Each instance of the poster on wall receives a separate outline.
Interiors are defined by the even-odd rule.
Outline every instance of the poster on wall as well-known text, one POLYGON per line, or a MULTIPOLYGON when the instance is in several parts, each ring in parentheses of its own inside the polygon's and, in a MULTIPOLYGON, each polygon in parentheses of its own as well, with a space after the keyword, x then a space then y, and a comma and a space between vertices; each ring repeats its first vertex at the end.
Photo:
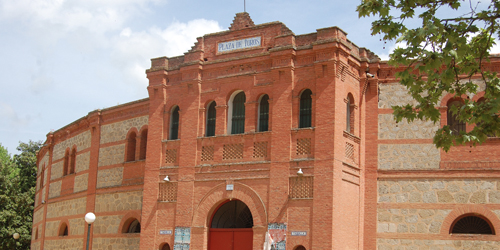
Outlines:
POLYGON ((286 238, 287 228, 286 223, 269 223, 268 226, 269 241, 271 246, 271 250, 286 250, 286 238))
POLYGON ((190 244, 190 228, 188 227, 176 227, 175 230, 174 246, 173 249, 176 250, 189 250, 190 244))

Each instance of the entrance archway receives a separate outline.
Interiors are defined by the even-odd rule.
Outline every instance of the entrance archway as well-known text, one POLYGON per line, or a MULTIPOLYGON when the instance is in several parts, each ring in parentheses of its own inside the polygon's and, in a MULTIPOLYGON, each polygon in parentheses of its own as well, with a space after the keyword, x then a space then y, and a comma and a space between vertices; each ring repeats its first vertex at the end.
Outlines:
POLYGON ((233 200, 222 204, 214 213, 210 222, 209 246, 208 250, 252 250, 253 244, 253 217, 251 212, 247 205, 241 201, 237 200, 233 200))

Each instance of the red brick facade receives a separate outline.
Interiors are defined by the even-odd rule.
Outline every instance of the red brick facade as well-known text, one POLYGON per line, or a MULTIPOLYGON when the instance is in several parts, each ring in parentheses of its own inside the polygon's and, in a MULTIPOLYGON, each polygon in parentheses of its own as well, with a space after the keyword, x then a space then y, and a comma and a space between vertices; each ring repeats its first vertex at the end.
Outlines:
MULTIPOLYGON (((33 229, 32 249, 82 249, 87 239, 87 226, 83 219, 85 213, 94 212, 98 218, 91 228, 91 249, 183 249, 214 249, 211 222, 216 211, 228 201, 239 200, 247 206, 253 218, 251 249, 262 249, 268 232, 277 240, 277 232, 285 226, 286 239, 280 243, 279 249, 364 249, 393 249, 397 246, 418 246, 424 239, 446 248, 446 240, 465 247, 472 240, 479 241, 481 246, 499 246, 497 235, 458 236, 448 233, 456 218, 465 214, 481 214, 496 231, 500 228, 500 195, 496 198, 500 185, 499 141, 495 138, 476 148, 462 147, 454 148, 447 154, 428 147, 432 140, 424 130, 432 130, 432 125, 422 124, 413 132, 401 132, 385 118, 391 115, 390 104, 404 99, 394 77, 395 69, 380 61, 373 53, 350 42, 343 31, 337 27, 318 29, 316 33, 296 35, 280 22, 255 25, 247 13, 239 13, 228 31, 204 35, 184 56, 155 58, 147 72, 149 98, 102 110, 97 110, 47 136, 46 144, 39 153, 39 172, 33 229), (215 136, 207 136, 209 115, 211 102, 215 102, 215 136), (262 97, 269 97, 268 132, 258 125, 266 119, 262 114, 262 97), (479 184, 464 201, 467 191, 453 192, 455 186, 466 190, 471 181, 479 184), (140 222, 141 233, 128 233, 135 219, 140 222), (64 151, 76 149, 76 156, 66 159, 64 151), (238 107, 236 94, 244 93, 244 103, 238 107), (246 46, 231 48, 238 41, 248 41, 246 46), (235 126, 243 129, 244 133, 231 133, 235 126), (63 170, 72 165, 76 171, 68 173, 63 170), (233 112, 243 112, 244 117, 235 116, 233 112), (400 156, 410 151, 416 156, 400 156), (375 76, 367 79, 367 71, 375 76), (68 233, 61 232, 67 226, 68 233)), ((446 124, 446 105, 444 101, 442 122, 446 124)), ((499 62, 493 57, 492 66, 499 62)))

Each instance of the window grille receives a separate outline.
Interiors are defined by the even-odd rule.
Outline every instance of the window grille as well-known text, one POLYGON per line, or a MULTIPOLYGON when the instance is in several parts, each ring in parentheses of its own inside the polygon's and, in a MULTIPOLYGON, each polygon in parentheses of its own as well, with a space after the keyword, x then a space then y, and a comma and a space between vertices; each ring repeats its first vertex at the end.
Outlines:
POLYGON ((240 134, 244 133, 245 117, 245 105, 246 97, 244 93, 245 92, 241 92, 235 96, 233 100, 232 119, 231 130, 231 134, 240 134))
POLYGON ((449 125, 453 135, 459 135, 461 131, 465 131, 465 122, 459 120, 458 118, 458 114, 453 114, 453 112, 451 112, 451 107, 456 105, 459 110, 462 105, 463 104, 459 101, 454 101, 448 104, 447 117, 447 125, 449 125))
POLYGON ((269 115, 269 99, 268 95, 264 95, 261 99, 259 107, 259 123, 258 130, 259 132, 268 131, 269 115))
POLYGON ((211 136, 215 136, 216 118, 216 110, 215 108, 216 104, 214 101, 210 103, 207 114, 206 131, 206 135, 207 137, 211 136))
POLYGON ((345 157, 348 159, 354 160, 354 145, 347 142, 346 141, 345 150, 345 157))
POLYGON ((453 226, 451 232, 453 234, 493 234, 493 232, 491 228, 489 223, 485 220, 479 217, 475 216, 467 216, 458 220, 453 226))
POLYGON ((311 154, 311 139, 309 138, 300 138, 302 139, 297 139, 296 148, 296 155, 307 155, 311 154))
POLYGON ((159 196, 158 201, 171 202, 175 202, 177 199, 177 182, 168 182, 164 183, 159 183, 159 196))
POLYGON ((267 156, 267 146, 268 142, 254 142, 253 153, 253 158, 266 158, 267 156))
POLYGON ((223 160, 237 159, 241 159, 243 158, 243 154, 244 144, 227 144, 223 146, 223 160))
POLYGON ((289 180, 290 181, 289 188, 289 197, 292 199, 308 199, 313 198, 313 177, 311 176, 300 176, 298 177, 290 177, 289 180))
POLYGON ((311 98, 312 92, 308 89, 304 91, 303 92, 300 97, 300 107, 299 128, 304 128, 311 127, 312 121, 311 123, 312 117, 312 96, 311 98))
POLYGON ((174 163, 176 162, 177 150, 175 149, 169 149, 167 150, 166 151, 166 161, 164 162, 169 163, 174 163))
POLYGON ((213 160, 214 152, 214 146, 202 146, 201 159, 201 161, 211 161, 213 160))

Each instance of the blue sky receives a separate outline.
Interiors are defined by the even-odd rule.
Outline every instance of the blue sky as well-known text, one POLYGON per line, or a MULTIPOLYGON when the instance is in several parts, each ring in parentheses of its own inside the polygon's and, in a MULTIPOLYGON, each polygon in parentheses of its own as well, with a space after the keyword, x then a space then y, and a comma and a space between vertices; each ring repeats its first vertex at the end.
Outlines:
MULTIPOLYGON (((16 153, 15 149, 20 141, 45 140, 47 133, 60 128, 86 115, 91 111, 129 102, 147 97, 145 69, 150 67, 150 58, 181 55, 191 47, 200 35, 228 29, 236 13, 243 12, 243 0, 221 0, 217 1, 201 0, 11 0, 0 0, 0 143, 12 153, 16 153)), ((246 10, 256 24, 277 21, 281 21, 297 35, 315 32, 319 28, 337 26, 348 33, 348 38, 360 47, 366 47, 385 59, 393 45, 381 43, 379 36, 370 36, 370 18, 359 19, 355 10, 359 0, 314 0, 310 1, 288 0, 246 0, 246 10)))

